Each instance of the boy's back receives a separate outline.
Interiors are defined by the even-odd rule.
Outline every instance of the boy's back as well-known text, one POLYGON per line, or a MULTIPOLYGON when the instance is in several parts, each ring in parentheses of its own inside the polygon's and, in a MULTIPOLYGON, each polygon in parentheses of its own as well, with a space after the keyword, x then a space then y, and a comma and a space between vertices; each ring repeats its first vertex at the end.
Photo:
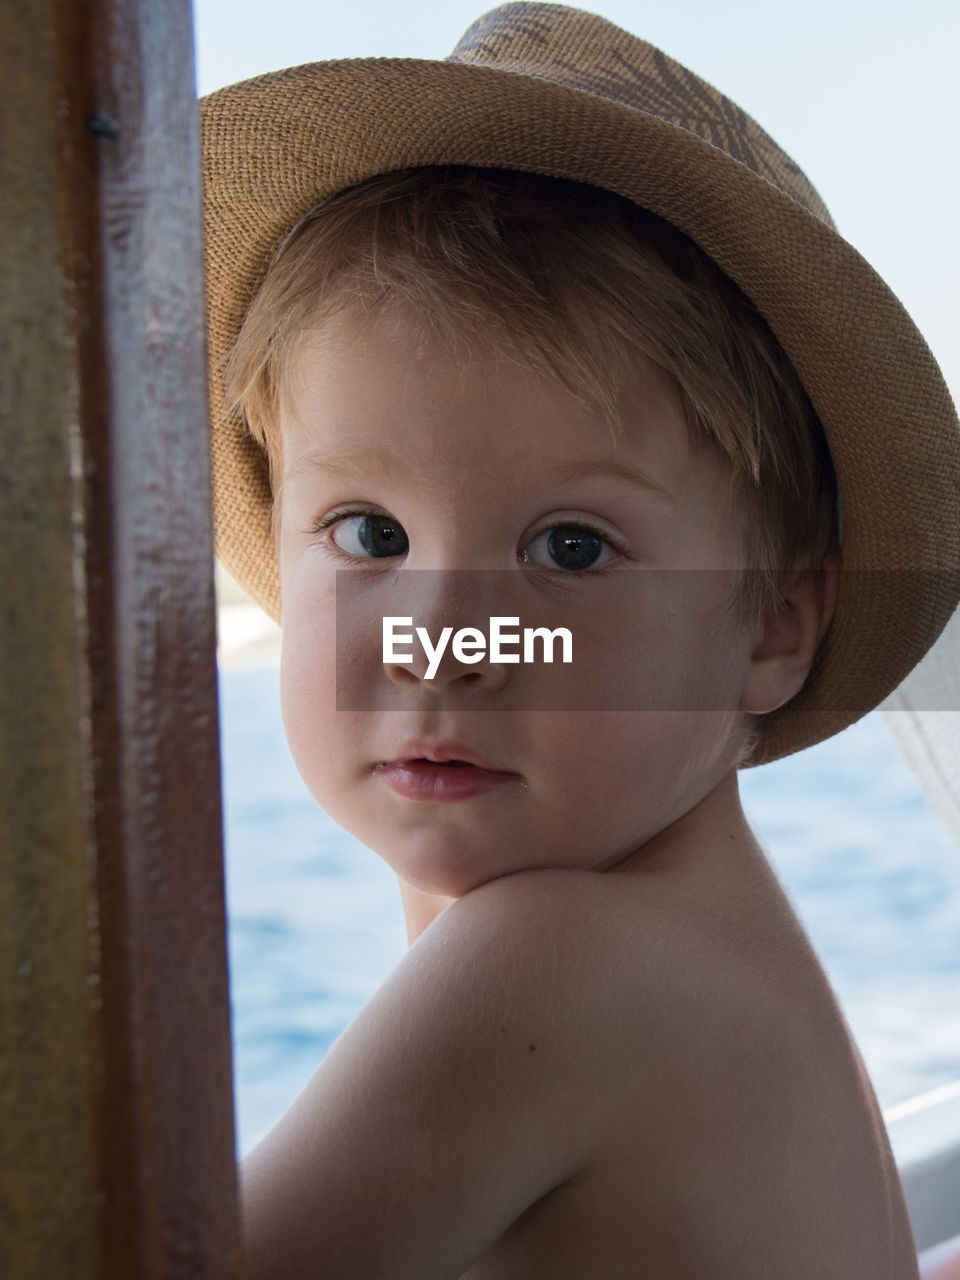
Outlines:
POLYGON ((872 1090, 823 972, 758 844, 736 819, 706 839, 695 818, 604 875, 568 869, 517 872, 476 889, 438 918, 331 1052, 305 1092, 244 1167, 244 1198, 255 1214, 247 1229, 265 1248, 251 1257, 252 1275, 305 1275, 316 1241, 323 1241, 323 1276, 513 1278, 694 1277, 874 1280, 915 1275, 916 1261, 900 1185, 872 1090), (353 1192, 345 1197, 342 1181, 347 1160, 353 1192))
POLYGON ((758 848, 723 849, 730 880, 722 884, 703 862, 684 871, 636 869, 621 877, 613 875, 538 891, 571 896, 580 890, 609 927, 603 949, 570 1003, 571 1017, 598 1003, 597 1031, 584 1050, 587 1060, 574 1079, 567 1109, 596 1110, 593 1148, 583 1169, 525 1215, 467 1275, 474 1277, 548 1275, 557 1277, 706 1276, 735 1280, 777 1276, 804 1278, 909 1276, 914 1265, 912 1240, 896 1172, 874 1099, 819 965, 758 848), (875 1233, 876 1223, 890 1223, 892 1238, 875 1233))

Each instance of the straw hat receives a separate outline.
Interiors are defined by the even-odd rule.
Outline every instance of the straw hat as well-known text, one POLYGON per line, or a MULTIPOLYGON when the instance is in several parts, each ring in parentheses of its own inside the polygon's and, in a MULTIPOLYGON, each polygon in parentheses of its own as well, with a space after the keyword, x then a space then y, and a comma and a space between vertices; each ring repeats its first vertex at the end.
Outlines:
POLYGON ((265 457, 242 424, 226 415, 220 369, 272 256, 292 225, 327 195, 380 173, 414 166, 452 164, 525 170, 607 188, 666 218, 701 245, 757 305, 795 367, 827 431, 842 494, 844 568, 836 614, 802 691, 768 717, 751 763, 762 763, 820 741, 853 722, 895 689, 937 638, 960 599, 960 424, 938 367, 905 309, 864 259, 838 234, 819 196, 793 161, 733 102, 659 50, 595 15, 553 4, 517 3, 494 9, 472 25, 447 60, 359 59, 310 64, 263 75, 209 94, 201 103, 215 535, 218 556, 243 587, 276 620, 280 613, 279 579, 270 531, 270 491, 265 457))

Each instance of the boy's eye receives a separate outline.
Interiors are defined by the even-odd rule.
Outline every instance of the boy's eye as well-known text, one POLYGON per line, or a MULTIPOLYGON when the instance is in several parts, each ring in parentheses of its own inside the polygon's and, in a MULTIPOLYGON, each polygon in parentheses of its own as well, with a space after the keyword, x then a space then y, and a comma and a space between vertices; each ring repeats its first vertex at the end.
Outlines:
POLYGON ((546 553, 554 563, 545 564, 547 568, 557 567, 571 571, 581 571, 592 567, 603 553, 604 547, 615 553, 611 543, 599 532, 587 526, 574 523, 567 523, 554 526, 537 535, 523 552, 524 560, 543 565, 544 561, 531 556, 531 550, 538 549, 540 554, 546 553))
MULTIPOLYGON (((384 558, 405 554, 409 547, 407 536, 400 523, 391 517, 371 512, 347 513, 334 517, 337 526, 330 535, 336 547, 350 555, 360 557, 384 558)), ((334 521, 330 520, 319 523, 318 531, 334 521)))
MULTIPOLYGON (((409 541, 402 525, 394 517, 370 510, 349 510, 328 515, 314 525, 311 532, 320 533, 331 528, 330 540, 339 552, 356 559, 375 559, 390 558, 406 554, 409 549, 409 541)), ((607 559, 618 554, 618 549, 608 538, 592 527, 574 522, 566 522, 550 527, 536 536, 521 553, 522 562, 574 572, 592 568, 607 549, 607 559)))

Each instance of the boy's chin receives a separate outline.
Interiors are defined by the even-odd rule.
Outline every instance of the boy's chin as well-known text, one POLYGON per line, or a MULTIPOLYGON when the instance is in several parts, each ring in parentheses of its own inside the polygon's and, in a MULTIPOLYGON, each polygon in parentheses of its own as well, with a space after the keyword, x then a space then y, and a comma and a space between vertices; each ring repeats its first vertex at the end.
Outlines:
POLYGON ((408 893, 424 900, 442 901, 446 906, 450 900, 456 900, 484 884, 507 873, 499 869, 495 871, 470 869, 461 865, 427 866, 411 866, 403 859, 392 860, 386 856, 387 862, 396 873, 401 884, 408 893))

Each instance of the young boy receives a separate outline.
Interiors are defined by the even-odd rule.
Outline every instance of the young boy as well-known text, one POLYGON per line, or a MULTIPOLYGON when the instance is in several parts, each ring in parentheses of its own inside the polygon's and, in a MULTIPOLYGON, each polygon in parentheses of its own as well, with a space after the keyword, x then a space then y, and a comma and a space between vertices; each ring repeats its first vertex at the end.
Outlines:
POLYGON ((220 91, 203 104, 215 499, 220 556, 283 626, 282 700, 291 752, 319 804, 397 871, 411 946, 403 962, 333 1047, 300 1098, 240 1168, 250 1277, 512 1277, 909 1280, 918 1270, 901 1191, 875 1098, 827 980, 739 805, 736 770, 807 746, 851 723, 894 687, 935 639, 958 599, 960 434, 938 371, 902 308, 839 235, 805 176, 740 109, 656 50, 594 16, 552 5, 511 4, 480 18, 446 63, 374 60, 294 68, 220 91), (513 659, 492 653, 493 618, 569 631, 572 662, 513 659), (419 642, 387 650, 386 626, 399 620, 419 642), (475 628, 441 650, 443 629, 475 628))

